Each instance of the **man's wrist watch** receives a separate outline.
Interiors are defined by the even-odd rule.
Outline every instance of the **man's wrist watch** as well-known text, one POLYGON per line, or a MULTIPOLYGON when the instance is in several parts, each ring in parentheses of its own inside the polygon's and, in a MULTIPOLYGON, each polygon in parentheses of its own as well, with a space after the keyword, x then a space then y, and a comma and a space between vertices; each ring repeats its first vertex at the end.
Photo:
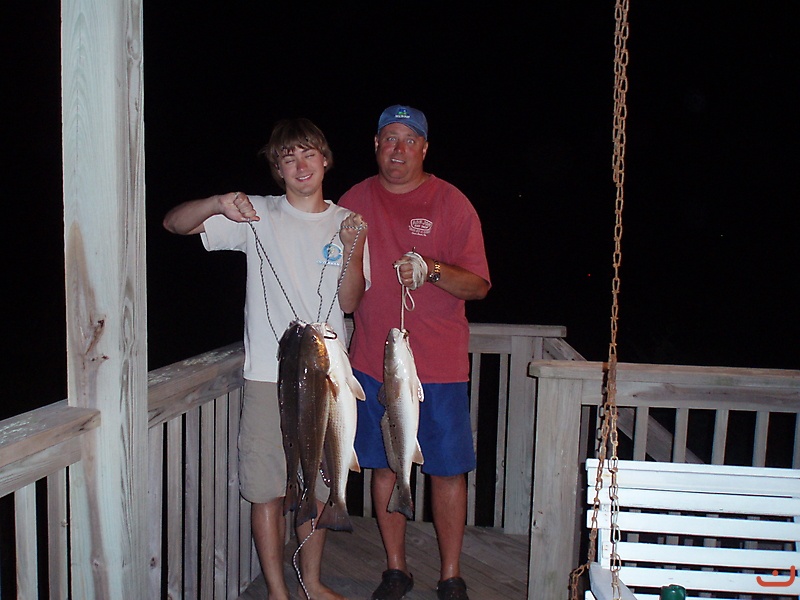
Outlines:
POLYGON ((433 260, 433 268, 432 272, 428 274, 427 280, 428 282, 435 283, 439 281, 441 276, 441 263, 437 260, 433 260))

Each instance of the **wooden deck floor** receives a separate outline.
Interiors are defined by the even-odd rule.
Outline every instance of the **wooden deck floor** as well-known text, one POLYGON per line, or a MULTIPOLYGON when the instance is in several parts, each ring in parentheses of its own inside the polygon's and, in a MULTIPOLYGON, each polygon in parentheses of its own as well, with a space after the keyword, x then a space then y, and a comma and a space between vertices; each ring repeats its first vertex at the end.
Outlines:
MULTIPOLYGON (((528 537, 523 535, 507 535, 497 529, 478 527, 468 527, 465 536, 462 558, 462 575, 466 581, 471 600, 502 600, 525 599, 527 594, 528 537)), ((385 556, 375 521, 369 518, 353 518, 354 533, 328 532, 323 563, 323 580, 328 586, 352 600, 367 600, 380 580, 380 574, 385 568, 385 556)), ((409 567, 415 578, 415 588, 406 596, 407 600, 436 599, 435 586, 438 579, 439 557, 432 523, 408 522, 407 549, 409 567)), ((295 589, 298 580, 292 564, 292 555, 297 543, 293 540, 287 545, 286 578, 294 594, 292 598, 301 598, 295 589)), ((259 577, 240 598, 240 600, 263 600, 268 597, 263 578, 259 577)))

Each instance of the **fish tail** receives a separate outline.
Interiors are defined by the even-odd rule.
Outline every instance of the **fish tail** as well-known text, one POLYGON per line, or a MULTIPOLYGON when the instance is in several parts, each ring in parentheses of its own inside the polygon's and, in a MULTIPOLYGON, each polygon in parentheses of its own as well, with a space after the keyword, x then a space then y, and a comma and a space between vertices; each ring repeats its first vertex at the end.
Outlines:
POLYGON ((409 519, 413 519, 414 508, 410 485, 403 481, 398 477, 387 507, 387 512, 400 512, 409 519))
POLYGON ((322 511, 317 524, 317 528, 324 528, 337 531, 353 531, 353 526, 349 515, 345 505, 340 501, 336 501, 331 492, 331 497, 329 498, 322 511))

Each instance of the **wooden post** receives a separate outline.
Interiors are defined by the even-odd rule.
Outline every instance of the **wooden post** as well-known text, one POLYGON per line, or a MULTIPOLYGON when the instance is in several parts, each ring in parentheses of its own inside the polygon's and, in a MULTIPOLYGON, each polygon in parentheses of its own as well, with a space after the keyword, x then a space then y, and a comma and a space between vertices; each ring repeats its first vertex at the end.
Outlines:
POLYGON ((72 597, 85 599, 122 598, 144 593, 147 588, 145 495, 147 464, 147 390, 144 168, 142 64, 142 11, 138 0, 62 0, 62 92, 68 399, 70 405, 100 410, 100 426, 85 437, 84 460, 69 469, 70 519, 76 526, 71 529, 72 597))
POLYGON ((535 416, 535 381, 527 375, 528 365, 534 356, 533 339, 523 336, 513 336, 511 342, 511 356, 506 458, 505 485, 506 492, 503 527, 507 534, 526 534, 530 526, 530 513, 532 486, 533 445, 535 416))
POLYGON ((528 599, 556 599, 568 597, 569 573, 575 567, 578 542, 574 537, 578 484, 576 469, 579 448, 581 399, 583 383, 580 379, 539 378, 536 414, 537 430, 534 459, 533 504, 531 522, 531 546, 529 570, 529 580, 528 599))

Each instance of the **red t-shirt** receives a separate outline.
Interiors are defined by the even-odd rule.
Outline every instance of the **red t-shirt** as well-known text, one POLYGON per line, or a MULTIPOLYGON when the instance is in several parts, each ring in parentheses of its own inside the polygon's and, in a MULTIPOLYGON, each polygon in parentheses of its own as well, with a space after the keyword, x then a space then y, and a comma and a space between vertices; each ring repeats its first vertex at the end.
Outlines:
MULTIPOLYGON (((382 382, 384 344, 391 327, 401 327, 402 290, 393 263, 409 251, 449 264, 456 265, 490 281, 480 221, 474 208, 465 195, 454 186, 432 175, 415 190, 404 194, 392 194, 382 186, 376 175, 352 187, 340 200, 339 205, 362 215, 367 223, 372 281, 354 315, 355 329, 350 348, 351 365, 382 382)), ((447 383, 469 381, 468 345, 469 329, 465 313, 465 301, 427 282, 411 293, 415 304, 414 311, 405 310, 404 324, 410 335, 410 341, 420 379, 425 383, 447 383)))

